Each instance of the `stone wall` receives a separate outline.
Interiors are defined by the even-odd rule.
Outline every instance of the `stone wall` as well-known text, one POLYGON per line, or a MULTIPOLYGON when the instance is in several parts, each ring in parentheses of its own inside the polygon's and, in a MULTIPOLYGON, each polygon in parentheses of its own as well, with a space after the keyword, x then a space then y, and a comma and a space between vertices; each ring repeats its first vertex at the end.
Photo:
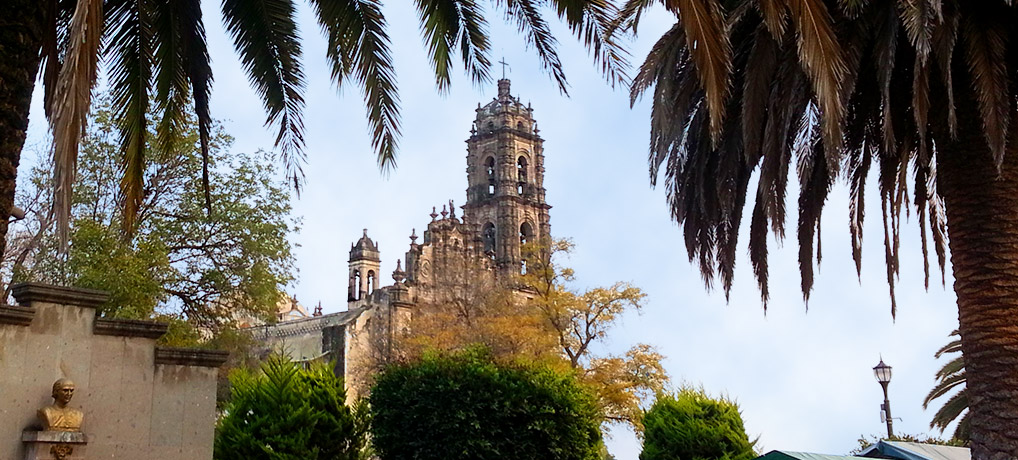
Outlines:
POLYGON ((166 332, 166 326, 157 322, 97 319, 94 308, 107 300, 104 292, 36 284, 21 284, 12 289, 19 306, 0 305, 0 459, 23 459, 22 430, 37 429, 36 410, 52 403, 51 386, 58 378, 68 378, 75 382, 76 390, 70 405, 83 411, 85 415, 82 430, 89 438, 87 449, 89 459, 133 459, 190 460, 212 459, 215 419, 217 369, 226 359, 226 352, 156 347, 156 339, 166 332))

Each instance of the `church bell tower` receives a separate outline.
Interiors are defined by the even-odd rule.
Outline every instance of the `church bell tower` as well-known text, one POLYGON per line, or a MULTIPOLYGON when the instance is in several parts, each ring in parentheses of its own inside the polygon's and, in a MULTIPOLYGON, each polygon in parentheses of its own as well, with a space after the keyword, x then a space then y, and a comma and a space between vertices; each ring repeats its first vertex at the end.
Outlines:
POLYGON ((510 95, 510 80, 503 78, 498 81, 498 96, 489 103, 476 109, 476 116, 467 145, 468 186, 467 191, 467 202, 464 206, 464 220, 480 229, 483 245, 482 252, 493 259, 499 270, 523 270, 525 262, 520 251, 523 244, 548 238, 550 234, 549 212, 550 206, 545 203, 543 139, 539 136, 532 108, 510 95))

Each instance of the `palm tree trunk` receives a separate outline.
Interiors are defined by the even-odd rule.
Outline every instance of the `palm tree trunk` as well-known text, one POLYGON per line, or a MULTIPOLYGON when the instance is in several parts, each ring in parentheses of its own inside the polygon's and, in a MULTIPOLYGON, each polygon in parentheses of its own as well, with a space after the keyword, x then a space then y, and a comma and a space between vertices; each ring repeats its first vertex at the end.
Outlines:
MULTIPOLYGON (((959 314, 960 332, 970 400, 972 459, 977 460, 1018 459, 1018 144, 1018 133, 1013 133, 1002 165, 998 172, 987 146, 975 101, 968 97, 958 101, 958 139, 938 146, 938 187, 945 199, 950 246, 959 314)), ((972 95, 966 91, 959 94, 972 95)))
POLYGON ((41 44, 43 39, 43 0, 7 0, 5 4, 5 19, 0 19, 0 258, 3 255, 11 210, 13 206, 17 169, 27 130, 32 93, 39 65, 41 44))

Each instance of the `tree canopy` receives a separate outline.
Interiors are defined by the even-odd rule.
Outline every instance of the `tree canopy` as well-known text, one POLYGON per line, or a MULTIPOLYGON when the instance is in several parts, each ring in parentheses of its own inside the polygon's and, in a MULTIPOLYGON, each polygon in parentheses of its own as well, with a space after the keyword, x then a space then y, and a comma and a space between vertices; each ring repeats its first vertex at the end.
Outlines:
POLYGON ((101 315, 131 318, 148 318, 157 313, 173 315, 213 332, 230 323, 237 314, 271 319, 286 284, 293 280, 296 271, 288 237, 299 222, 291 216, 290 193, 282 182, 272 160, 263 152, 247 154, 230 151, 232 138, 216 126, 210 139, 211 195, 220 202, 210 214, 204 207, 204 193, 200 176, 202 161, 195 119, 186 118, 174 154, 157 155, 146 169, 145 201, 139 206, 135 232, 125 235, 122 230, 123 213, 115 180, 118 174, 116 136, 109 99, 101 98, 90 118, 94 120, 84 139, 73 196, 71 245, 66 258, 58 252, 50 197, 53 184, 47 162, 33 168, 17 199, 28 214, 9 236, 3 267, 15 281, 30 280, 72 284, 112 292, 111 302, 99 309, 101 315))
POLYGON ((429 353, 419 361, 391 366, 379 375, 369 398, 373 418, 371 429, 373 446, 382 460, 410 458, 444 460, 499 460, 507 458, 523 458, 595 460, 601 458, 600 416, 593 396, 567 372, 556 371, 548 367, 497 360, 483 348, 475 348, 454 354, 429 353))
POLYGON ((684 388, 673 394, 661 394, 644 417, 645 432, 643 448, 639 460, 669 460, 674 459, 707 460, 749 460, 758 457, 753 448, 755 441, 751 442, 746 433, 738 406, 726 398, 713 399, 700 389, 684 388))
POLYGON ((525 360, 576 373, 579 381, 590 387, 597 397, 598 406, 606 423, 626 423, 639 432, 644 401, 663 389, 669 378, 661 362, 663 357, 651 344, 635 344, 623 354, 604 353, 603 345, 611 336, 612 330, 626 313, 639 313, 646 295, 638 288, 626 282, 579 291, 570 285, 574 280, 574 270, 559 265, 572 249, 572 244, 566 240, 529 243, 525 249, 528 261, 526 274, 507 280, 498 280, 480 262, 477 266, 465 265, 455 274, 459 279, 449 279, 430 301, 422 299, 416 308, 412 326, 404 337, 398 340, 397 347, 406 359, 418 358, 428 350, 463 350, 480 343, 501 359, 525 360))
POLYGON ((219 421, 216 433, 214 459, 219 460, 246 460, 260 458, 269 458, 283 460, 358 460, 364 457, 367 442, 368 416, 366 407, 362 404, 353 409, 345 405, 346 396, 342 380, 334 375, 332 367, 323 363, 312 363, 306 369, 281 355, 272 355, 261 367, 261 373, 257 374, 243 370, 236 371, 232 377, 233 391, 231 400, 224 409, 224 415, 219 421))

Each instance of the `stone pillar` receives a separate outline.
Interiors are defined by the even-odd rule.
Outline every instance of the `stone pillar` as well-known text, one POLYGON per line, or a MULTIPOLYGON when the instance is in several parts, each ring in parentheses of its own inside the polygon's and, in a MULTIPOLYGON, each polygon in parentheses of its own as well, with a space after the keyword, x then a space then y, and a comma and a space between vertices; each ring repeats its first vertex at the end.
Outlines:
POLYGON ((24 460, 86 460, 85 452, 88 439, 84 433, 80 432, 52 431, 26 431, 22 435, 22 441, 26 446, 24 460))

